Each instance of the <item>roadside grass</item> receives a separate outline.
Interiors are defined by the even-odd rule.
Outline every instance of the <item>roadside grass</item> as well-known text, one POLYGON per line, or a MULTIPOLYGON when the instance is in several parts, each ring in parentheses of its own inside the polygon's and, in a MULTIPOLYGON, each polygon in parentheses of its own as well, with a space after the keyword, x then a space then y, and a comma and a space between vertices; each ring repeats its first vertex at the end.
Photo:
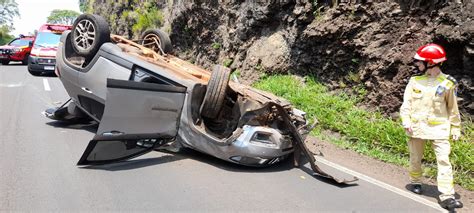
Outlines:
MULTIPOLYGON (((310 77, 305 77, 303 82, 291 75, 276 75, 265 77, 253 85, 257 88, 269 91, 292 102, 294 106, 306 112, 308 118, 316 117, 319 121, 318 127, 313 130, 311 134, 322 139, 327 140, 341 147, 348 148, 368 156, 387 162, 408 167, 409 154, 407 143, 408 138, 399 122, 385 117, 379 111, 372 112, 356 107, 359 97, 333 93, 315 79, 310 77), (325 133, 325 129, 341 134, 341 137, 335 137, 325 133)), ((460 141, 452 143, 452 152, 450 158, 453 166, 455 182, 469 190, 474 190, 474 157, 474 146, 473 142, 474 136, 474 125, 472 121, 463 121, 463 136, 460 141)), ((425 148, 424 166, 425 165, 424 176, 428 178, 436 178, 436 159, 431 147, 428 144, 425 148)))

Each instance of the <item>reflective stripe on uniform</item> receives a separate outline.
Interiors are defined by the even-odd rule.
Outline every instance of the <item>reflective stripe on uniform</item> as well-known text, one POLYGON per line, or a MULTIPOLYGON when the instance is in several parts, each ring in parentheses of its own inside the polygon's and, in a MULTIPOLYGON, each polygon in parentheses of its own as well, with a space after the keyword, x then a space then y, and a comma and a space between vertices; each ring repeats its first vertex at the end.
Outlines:
POLYGON ((441 76, 437 77, 437 81, 442 82, 446 79, 446 77, 442 75, 439 75, 441 76))
POLYGON ((422 75, 420 76, 416 76, 414 77, 416 81, 417 80, 422 80, 427 79, 427 76, 426 75, 422 75))
POLYGON ((436 125, 445 124, 449 121, 447 119, 443 118, 428 118, 427 121, 428 124, 431 125, 436 125))
POLYGON ((443 124, 446 122, 436 121, 428 121, 428 124, 431 125, 438 125, 443 124))
POLYGON ((454 83, 453 82, 449 80, 444 80, 449 82, 447 84, 446 82, 446 87, 449 89, 454 86, 454 83))
POLYGON ((442 180, 438 179, 437 182, 439 187, 446 188, 452 188, 454 185, 452 180, 442 180))
POLYGON ((410 177, 414 178, 418 178, 422 176, 422 173, 420 172, 414 172, 410 171, 409 173, 410 177))

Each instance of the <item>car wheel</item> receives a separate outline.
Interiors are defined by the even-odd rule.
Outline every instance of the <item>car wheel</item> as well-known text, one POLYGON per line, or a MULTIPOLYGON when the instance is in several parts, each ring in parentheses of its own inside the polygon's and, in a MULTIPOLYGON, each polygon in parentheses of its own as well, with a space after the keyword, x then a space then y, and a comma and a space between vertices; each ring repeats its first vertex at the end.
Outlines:
POLYGON ((29 54, 26 54, 23 60, 22 59, 22 64, 25 65, 29 64, 28 63, 29 58, 29 54))
POLYGON ((148 30, 143 33, 141 37, 141 45, 145 46, 145 47, 149 48, 158 53, 161 53, 160 49, 163 50, 163 54, 167 54, 172 52, 172 44, 168 34, 160 30, 156 29, 151 29, 153 30, 148 30))
POLYGON ((8 65, 10 61, 6 60, 4 60, 0 62, 2 63, 0 64, 4 65, 8 65))
POLYGON ((72 32, 71 41, 73 49, 77 54, 84 57, 88 60, 92 59, 98 51, 102 44, 110 41, 110 32, 109 25, 103 17, 97 15, 89 14, 81 14, 75 21, 73 25, 72 32))
POLYGON ((223 105, 224 99, 225 98, 230 76, 230 69, 226 67, 220 65, 216 65, 213 69, 210 79, 208 83, 207 88, 201 108, 201 116, 208 118, 213 119, 217 117, 223 105))

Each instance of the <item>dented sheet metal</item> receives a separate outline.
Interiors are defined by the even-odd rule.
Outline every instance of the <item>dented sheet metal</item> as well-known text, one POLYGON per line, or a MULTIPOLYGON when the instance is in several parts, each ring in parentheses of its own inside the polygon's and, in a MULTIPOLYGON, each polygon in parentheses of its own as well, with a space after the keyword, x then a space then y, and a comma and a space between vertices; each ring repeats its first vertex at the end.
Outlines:
MULTIPOLYGON (((252 100, 246 100, 242 102, 242 108, 245 112, 241 118, 238 126, 239 126, 238 130, 243 126, 256 117, 261 116, 268 116, 269 112, 272 108, 276 109, 278 115, 272 115, 275 116, 279 116, 284 122, 289 132, 292 139, 293 146, 295 150, 295 157, 299 156, 300 152, 306 157, 314 174, 312 175, 330 179, 340 184, 349 184, 354 182, 358 180, 358 178, 354 177, 350 179, 346 179, 342 177, 337 177, 334 175, 329 174, 324 171, 316 164, 316 160, 313 154, 307 147, 302 136, 294 124, 287 110, 282 106, 276 103, 272 102, 267 102, 263 105, 256 102, 252 100)), ((299 159, 295 159, 295 162, 299 161, 299 159)), ((241 131, 235 131, 240 133, 241 131)))
POLYGON ((299 151, 307 158, 314 173, 313 175, 315 175, 326 178, 331 179, 341 184, 349 184, 358 180, 358 178, 354 177, 351 179, 347 179, 333 176, 321 170, 316 164, 316 160, 313 155, 306 146, 304 142, 303 138, 295 126, 292 122, 291 119, 287 113, 284 108, 276 104, 272 104, 279 112, 287 127, 290 131, 290 133, 293 138, 293 143, 295 148, 295 152, 299 151))
MULTIPOLYGON (((321 169, 318 165, 314 156, 305 145, 304 138, 298 131, 308 127, 297 119, 302 116, 293 114, 291 118, 290 113, 293 109, 288 101, 278 97, 270 93, 258 90, 249 86, 233 82, 229 82, 229 88, 238 95, 236 102, 240 111, 240 117, 236 129, 228 137, 219 139, 215 138, 211 141, 219 147, 213 147, 214 153, 218 149, 223 149, 224 146, 229 146, 238 138, 243 134, 243 127, 250 123, 261 122, 271 128, 277 128, 289 135, 295 154, 295 164, 299 155, 306 157, 310 164, 314 176, 327 178, 341 184, 348 184, 358 180, 357 177, 347 179, 329 174, 321 169)), ((210 72, 195 65, 171 55, 161 54, 134 42, 117 35, 112 35, 111 38, 123 51, 171 71, 177 75, 175 77, 194 81, 194 82, 206 85, 210 77, 210 72)), ((206 149, 203 144, 194 144, 194 147, 204 152, 211 149, 211 148, 206 149), (200 149, 199 145, 205 148, 200 149)), ((188 136, 195 139, 201 136, 197 134, 188 136)), ((185 142, 187 137, 181 138, 185 142)), ((187 133, 193 130, 188 129, 187 133)))

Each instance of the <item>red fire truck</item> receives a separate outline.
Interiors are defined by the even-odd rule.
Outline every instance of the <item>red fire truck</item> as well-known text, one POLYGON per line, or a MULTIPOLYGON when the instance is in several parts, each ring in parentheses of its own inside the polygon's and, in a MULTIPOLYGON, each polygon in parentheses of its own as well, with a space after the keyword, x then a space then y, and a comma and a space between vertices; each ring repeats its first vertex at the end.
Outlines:
POLYGON ((6 45, 0 46, 0 60, 1 64, 6 65, 7 65, 12 61, 21 61, 25 66, 28 62, 28 58, 30 54, 32 47, 33 42, 35 37, 33 36, 26 36, 20 35, 19 37, 14 39, 6 45))
POLYGON ((48 24, 44 24, 39 29, 34 42, 33 47, 30 54, 28 62, 28 70, 31 74, 36 76, 45 74, 50 75, 55 75, 54 73, 56 61, 55 56, 62 32, 72 29, 72 26, 68 25, 48 24))

